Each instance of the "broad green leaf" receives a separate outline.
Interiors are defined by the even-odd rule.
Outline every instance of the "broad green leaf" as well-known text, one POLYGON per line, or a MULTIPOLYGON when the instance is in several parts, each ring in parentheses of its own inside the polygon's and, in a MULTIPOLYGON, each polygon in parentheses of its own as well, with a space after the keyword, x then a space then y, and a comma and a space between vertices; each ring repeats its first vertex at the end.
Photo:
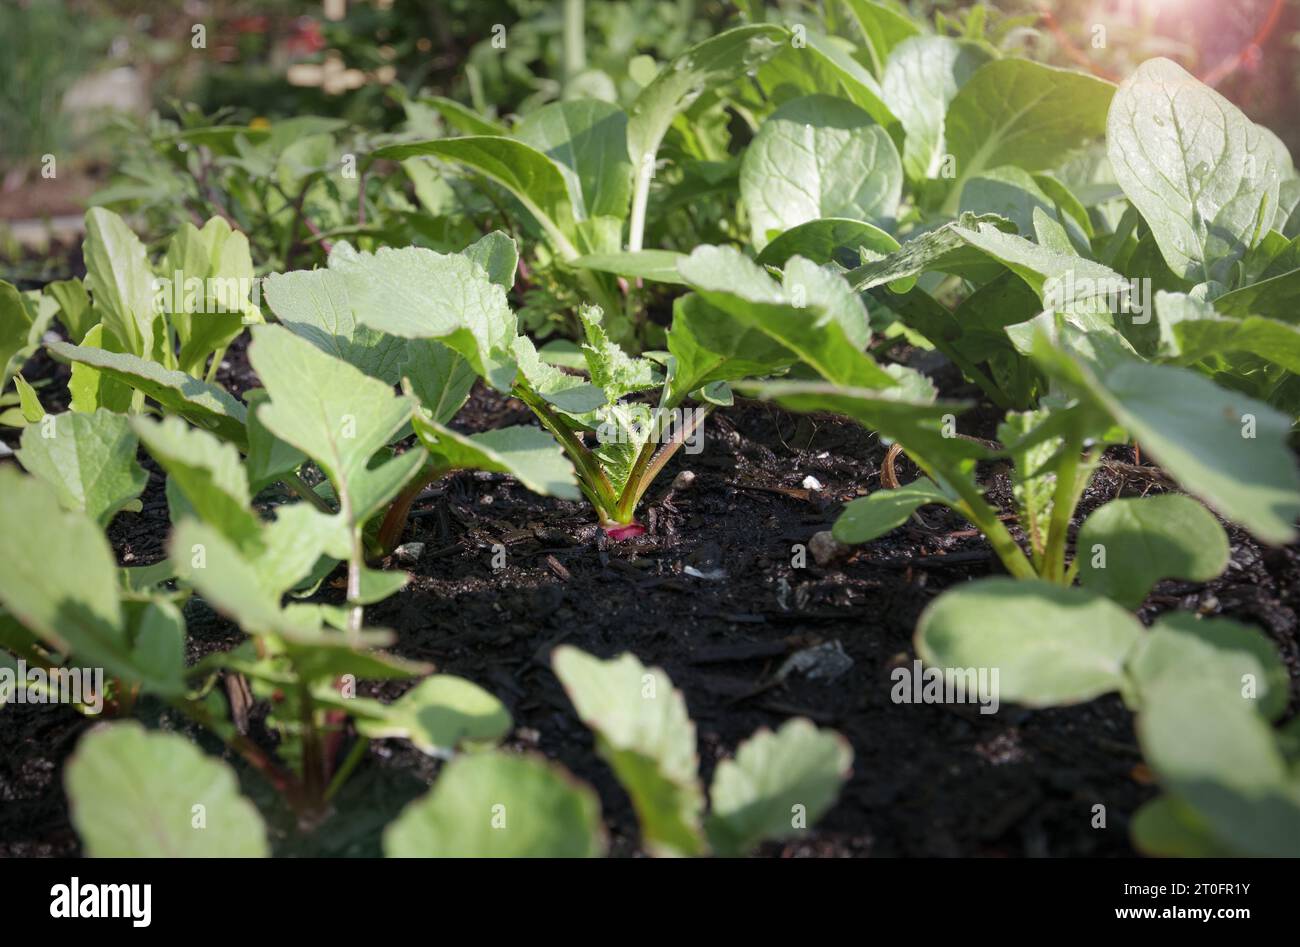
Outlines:
POLYGON ((1143 804, 1134 815, 1130 827, 1130 833, 1135 847, 1147 855, 1158 857, 1196 858, 1230 857, 1233 851, 1218 842, 1203 819, 1190 807, 1169 796, 1160 796, 1143 804))
POLYGON ((1217 297, 1214 301, 1215 308, 1223 314, 1237 317, 1256 316, 1267 317, 1291 324, 1300 322, 1297 312, 1300 301, 1300 267, 1268 278, 1217 297))
POLYGON ((424 409, 439 423, 446 423, 458 412, 467 399, 478 377, 473 367, 467 359, 439 342, 429 339, 417 339, 407 341, 406 358, 402 368, 402 376, 410 386, 410 393, 418 399, 424 409))
POLYGON ((423 752, 438 756, 449 756, 459 747, 482 748, 494 746, 509 732, 513 724, 509 713, 499 700, 472 682, 452 675, 434 675, 423 680, 392 704, 385 705, 382 719, 357 719, 358 732, 371 739, 392 738, 406 739, 423 752))
POLYGON ((767 118, 745 153, 740 172, 740 192, 750 216, 752 243, 760 252, 774 235, 797 225, 822 218, 841 217, 874 221, 892 221, 901 195, 902 169, 896 150, 887 133, 866 112, 849 102, 826 95, 814 95, 787 102, 767 118))
POLYGON ((1106 132, 1106 116, 1116 87, 1091 76, 1018 58, 994 60, 980 67, 952 99, 945 120, 947 152, 952 156, 957 177, 948 199, 948 212, 957 209, 965 181, 988 169, 1010 164, 1028 171, 1049 170, 1094 138, 1099 140, 1106 132))
POLYGON ((1166 262, 1177 276, 1195 283, 1216 280, 1227 284, 1235 265, 1266 231, 1277 209, 1279 180, 1276 152, 1263 132, 1229 101, 1168 59, 1158 58, 1145 62, 1123 83, 1112 104, 1107 127, 1108 154, 1117 180, 1154 234, 1166 262))
MULTIPOLYGON (((1181 486, 1230 520, 1239 523, 1265 543, 1286 543, 1295 536, 1295 522, 1300 513, 1300 480, 1287 441, 1291 420, 1267 405, 1239 393, 1224 390, 1205 377, 1186 369, 1122 359, 1112 366, 1091 368, 1075 360, 1076 376, 1071 384, 1110 414, 1181 486)), ((1040 335, 1034 357, 1045 370, 1054 371, 1046 337, 1040 335)))
POLYGON ((1186 681, 1196 681, 1198 686, 1219 686, 1228 695, 1255 709, 1266 719, 1275 720, 1284 713, 1289 702, 1290 677, 1274 645, 1257 629, 1223 618, 1202 618, 1194 613, 1175 612, 1159 617, 1129 659, 1128 670, 1134 693, 1133 703, 1140 707, 1148 695, 1165 686, 1177 687, 1186 681))
POLYGON ((210 355, 226 348, 242 330, 245 321, 260 321, 260 311, 253 305, 254 271, 247 237, 231 228, 223 217, 213 217, 200 229, 186 221, 174 235, 164 258, 159 292, 155 294, 155 302, 162 301, 161 310, 174 328, 180 345, 178 368, 191 374, 202 375, 210 355))
POLYGON ((919 507, 932 503, 950 504, 952 499, 925 477, 896 489, 883 489, 849 503, 834 524, 832 535, 841 542, 851 544, 866 543, 904 524, 919 507))
POLYGON ((687 713, 684 699, 661 669, 646 669, 631 653, 605 661, 568 646, 560 646, 553 652, 552 665, 583 722, 596 734, 598 752, 614 770, 637 810, 644 845, 654 853, 682 855, 701 854, 703 845, 699 827, 704 798, 698 780, 695 728, 687 713))
POLYGON ((676 407, 691 393, 711 383, 770 374, 790 366, 798 357, 759 328, 742 325, 724 311, 711 305, 697 294, 687 294, 674 301, 673 322, 667 334, 667 345, 672 358, 663 403, 668 408, 676 407))
POLYGON ((133 665, 146 677, 159 680, 179 681, 184 678, 186 663, 186 623, 179 608, 167 599, 155 598, 146 604, 134 624, 132 654, 133 665))
POLYGON ((497 230, 485 235, 464 249, 461 254, 481 266, 491 281, 507 291, 511 290, 515 284, 519 258, 518 247, 514 239, 504 232, 497 230))
POLYGON ((510 755, 494 752, 457 757, 442 770, 431 792, 410 804, 384 832, 384 850, 387 857, 519 858, 599 857, 605 851, 605 838, 596 795, 561 768, 539 757, 510 755))
POLYGON ((1170 495, 1112 500, 1090 514, 1081 527, 1077 542, 1080 583, 1133 610, 1140 606, 1156 582, 1167 577, 1203 583, 1219 575, 1228 564, 1230 551, 1226 533, 1206 507, 1189 497, 1170 495))
POLYGON ((251 493, 255 495, 265 486, 298 469, 306 460, 305 454, 283 441, 267 430, 258 417, 258 409, 270 398, 264 389, 256 388, 246 391, 248 452, 245 463, 251 493))
POLYGON ((218 529, 242 550, 250 553, 260 547, 261 523, 252 509, 247 474, 235 447, 202 430, 189 427, 178 417, 169 417, 158 423, 144 415, 132 418, 132 426, 148 452, 167 473, 171 487, 180 490, 189 506, 200 519, 218 529))
POLYGON ((86 334, 98 321, 98 317, 92 312, 91 301, 84 284, 81 279, 73 278, 48 284, 43 291, 58 303, 59 309, 57 317, 67 332, 74 344, 81 344, 86 334))
POLYGON ((886 74, 887 62, 893 50, 906 40, 921 33, 920 27, 904 14, 885 4, 869 0, 845 0, 845 4, 866 39, 865 47, 875 74, 882 77, 886 74))
POLYGON ((86 235, 83 251, 87 272, 85 284, 92 297, 98 319, 132 355, 150 357, 154 347, 154 274, 150 267, 144 246, 119 215, 98 206, 85 214, 86 235))
POLYGON ((417 98, 418 103, 430 106, 437 111, 448 124, 465 134, 474 135, 507 135, 507 129, 498 122, 486 118, 473 109, 453 99, 435 95, 428 95, 417 98))
POLYGON ((117 567, 113 554, 101 531, 84 513, 64 511, 52 487, 9 466, 0 467, 0 562, 0 603, 18 621, 54 649, 72 653, 78 665, 103 668, 107 674, 142 683, 149 690, 164 697, 184 693, 184 682, 178 678, 160 678, 135 664, 126 634, 118 590, 117 567))
POLYGON ((137 441, 126 416, 100 409, 93 414, 71 412, 49 416, 43 423, 30 425, 23 432, 17 458, 29 472, 47 482, 55 491, 65 509, 84 512, 103 529, 116 514, 138 498, 146 486, 148 475, 135 459, 137 441))
POLYGON ((845 276, 856 292, 863 292, 888 283, 899 292, 906 292, 913 285, 907 281, 928 271, 951 273, 983 282, 996 277, 1002 268, 998 263, 990 261, 986 253, 971 247, 964 235, 975 228, 983 229, 984 225, 1001 230, 1012 228, 1012 223, 994 215, 980 216, 964 214, 958 220, 912 238, 896 250, 879 259, 868 260, 845 276))
POLYGON ((628 154, 627 115, 616 105, 593 98, 552 103, 529 113, 514 130, 515 137, 547 155, 563 172, 576 220, 581 221, 594 217, 607 216, 623 219, 627 215, 632 189, 632 167, 628 154))
POLYGON ((1032 707, 1054 706, 1085 701, 1122 687, 1125 660, 1143 632, 1140 625, 1129 612, 1107 599, 1080 588, 1067 588, 1041 580, 982 579, 947 591, 926 608, 918 623, 915 644, 918 655, 932 668, 988 669, 992 686, 998 699, 1032 707))
POLYGON ((1193 364, 1229 353, 1242 353, 1256 356, 1292 372, 1300 372, 1300 326, 1256 316, 1247 316, 1241 319, 1220 316, 1211 304, 1185 297, 1185 303, 1178 301, 1175 294, 1161 294, 1157 298, 1160 338, 1160 355, 1179 364, 1193 364))
POLYGON ((793 256, 801 256, 821 265, 839 261, 854 266, 861 262, 863 250, 883 256, 898 250, 900 245, 892 236, 875 226, 864 221, 841 218, 823 218, 796 225, 777 236, 763 248, 757 259, 760 265, 782 267, 793 256))
POLYGON ((240 793, 236 773, 224 762, 207 756, 190 741, 177 733, 149 732, 132 720, 95 729, 82 738, 66 766, 64 781, 70 804, 71 819, 81 837, 87 856, 113 858, 226 858, 267 857, 270 853, 263 821, 252 803, 240 793), (203 819, 195 818, 200 806, 203 819))
POLYGON ((464 165, 509 190, 537 220, 561 254, 569 259, 579 255, 572 242, 576 220, 566 177, 556 163, 536 148, 512 138, 481 135, 386 146, 374 151, 373 157, 400 160, 418 156, 431 156, 464 165))
POLYGON ((19 401, 20 409, 24 421, 28 424, 34 424, 42 420, 47 415, 34 388, 27 382, 20 372, 19 374, 14 375, 13 380, 19 401))
POLYGON ((1039 184, 1036 176, 1012 165, 988 170, 968 180, 962 192, 960 209, 963 213, 994 214, 1012 221, 1021 235, 1035 237, 1044 248, 1076 256, 1090 254, 1087 237, 1075 219, 1064 212, 1058 214, 1057 203, 1039 184), (1044 239, 1045 226, 1047 235, 1049 239, 1044 239))
POLYGON ((477 373, 499 390, 508 391, 516 371, 509 349, 517 333, 516 320, 503 289, 478 262, 460 254, 441 254, 419 247, 397 249, 382 249, 374 254, 362 253, 338 266, 346 282, 355 317, 360 324, 407 339, 437 339, 469 360, 477 373))
POLYGON ((178 414, 197 426, 211 431, 242 449, 247 448, 246 410, 244 405, 219 386, 202 381, 182 372, 169 370, 156 363, 129 354, 112 352, 102 349, 59 342, 46 346, 53 354, 63 359, 88 366, 111 379, 133 387, 172 413, 178 414))
POLYGON ((580 498, 572 466, 555 438, 542 429, 528 426, 514 426, 468 435, 453 431, 417 412, 413 418, 413 427, 439 470, 471 469, 510 474, 535 493, 576 500, 580 498))
POLYGON ((916 181, 936 178, 941 170, 945 153, 945 118, 948 107, 958 91, 991 56, 985 48, 974 43, 941 36, 915 36, 901 41, 890 55, 884 69, 882 87, 885 102, 901 122, 905 135, 902 163, 908 177, 916 181))
POLYGON ((412 400, 395 395, 388 385, 329 355, 280 326, 255 327, 249 359, 271 398, 257 410, 259 419, 273 434, 310 456, 328 476, 340 500, 342 516, 351 528, 359 527, 393 498, 422 462, 420 452, 409 452, 372 467, 370 461, 411 418, 412 400))
POLYGON ((709 841, 715 854, 734 857, 749 852, 761 841, 798 835, 801 829, 795 827, 795 811, 804 819, 799 825, 810 826, 832 806, 851 771, 853 752, 847 741, 834 731, 820 730, 804 718, 789 719, 776 733, 763 729, 739 746, 734 759, 719 762, 710 791, 711 809, 707 822, 709 841))
POLYGON ((21 370, 26 362, 41 344, 42 339, 58 309, 51 298, 35 298, 31 295, 25 296, 9 283, 0 280, 0 392, 7 387, 10 379, 21 370))
POLYGON ((681 274, 703 299, 732 316, 743 325, 758 328, 813 366, 821 375, 834 383, 872 388, 892 387, 896 382, 863 351, 871 339, 865 308, 843 278, 797 256, 786 263, 782 283, 777 283, 763 269, 734 248, 701 246, 678 265, 681 274))
MULTIPOLYGON (((134 391, 128 384, 108 376, 87 364, 73 362, 71 366, 71 376, 68 382, 71 409, 77 412, 92 413, 101 408, 121 413, 131 410, 134 391)), ((106 339, 102 325, 97 323, 89 329, 83 337, 80 346, 87 348, 96 348, 121 353, 121 345, 109 334, 106 339)))
POLYGON ((902 133, 897 117, 886 103, 880 86, 874 76, 852 56, 850 43, 838 37, 828 36, 808 28, 804 34, 804 48, 793 46, 783 55, 803 57, 798 67, 809 73, 807 57, 814 56, 821 60, 836 84, 831 85, 821 81, 821 75, 813 75, 813 91, 842 93, 844 97, 866 112, 889 133, 892 141, 902 143, 902 133))
POLYGON ((1145 758, 1171 796, 1192 809, 1203 821, 1215 841, 1240 856, 1293 857, 1300 855, 1300 784, 1291 776, 1271 730, 1264 718, 1236 694, 1214 683, 1187 679, 1166 682, 1149 693, 1136 725, 1145 758))
MULTIPOLYGON (((333 268, 270 275, 264 282, 264 295, 279 322, 323 351, 390 385, 396 384, 406 352, 405 340, 359 323, 346 276, 333 268)), ((337 248, 331 256, 331 264, 336 260, 337 248)))
POLYGON ((678 271, 677 264, 685 255, 675 251, 659 250, 641 250, 634 253, 630 252, 586 255, 571 261, 572 267, 608 273, 627 278, 670 284, 682 284, 683 280, 678 271))

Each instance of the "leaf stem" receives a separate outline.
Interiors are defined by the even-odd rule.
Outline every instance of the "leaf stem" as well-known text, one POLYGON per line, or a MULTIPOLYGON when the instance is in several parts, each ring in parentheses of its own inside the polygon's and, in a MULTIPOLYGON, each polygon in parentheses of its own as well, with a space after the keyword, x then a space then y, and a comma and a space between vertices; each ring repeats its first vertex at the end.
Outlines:
POLYGON ((335 512, 323 498, 304 481, 298 473, 291 471, 280 478, 281 482, 303 499, 309 502, 321 512, 331 515, 335 512))

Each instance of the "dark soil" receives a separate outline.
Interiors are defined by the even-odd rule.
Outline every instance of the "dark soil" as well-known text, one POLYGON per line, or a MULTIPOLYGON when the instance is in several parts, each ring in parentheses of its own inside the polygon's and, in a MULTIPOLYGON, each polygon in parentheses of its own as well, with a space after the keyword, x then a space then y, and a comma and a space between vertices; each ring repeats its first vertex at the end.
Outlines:
MULTIPOLYGON (((970 707, 893 704, 890 669, 913 661, 912 632, 921 610, 947 587, 998 570, 983 540, 956 517, 934 509, 834 567, 792 566, 798 546, 831 525, 843 502, 878 488, 884 449, 874 436, 840 418, 791 416, 767 404, 743 403, 710 418, 703 453, 675 458, 641 513, 649 534, 618 546, 603 541, 584 505, 535 497, 504 476, 462 473, 443 481, 418 505, 405 539, 425 544, 416 563, 387 562, 413 575, 407 589, 367 611, 367 623, 397 631, 396 652, 478 682, 506 703, 517 722, 508 746, 541 751, 596 787, 616 855, 640 852, 632 809, 549 668, 548 652, 562 641, 605 657, 630 649, 645 663, 662 666, 684 694, 697 728, 703 776, 753 732, 799 714, 844 733, 854 749, 853 775, 836 807, 800 841, 765 847, 767 855, 930 856, 1120 856, 1133 854, 1126 828, 1135 809, 1155 792, 1135 743, 1131 715, 1112 697, 1065 709, 1031 712, 1004 705, 995 716, 970 707), (839 640, 854 665, 832 682, 773 676, 787 655, 806 645, 839 640), (675 475, 686 468, 697 476, 690 488, 667 493, 675 475), (505 568, 492 569, 492 545, 507 547, 505 568), (1092 828, 1095 804, 1106 806, 1107 827, 1092 828), (824 486, 820 491, 801 487, 810 474, 824 486)), ((61 785, 61 766, 90 722, 66 707, 12 706, 0 712, 0 855, 68 855, 79 851, 61 785)), ((339 799, 332 819, 310 836, 295 832, 260 777, 240 769, 245 789, 272 818, 281 854, 378 854, 381 827, 434 780, 439 764, 399 741, 377 741, 339 799)), ((1206 585, 1162 582, 1141 612, 1145 620, 1174 607, 1228 615, 1262 626, 1299 677, 1300 562, 1294 549, 1264 551, 1239 530, 1231 530, 1234 557, 1225 575, 1206 585)), ((167 524, 161 477, 154 470, 141 513, 119 515, 109 532, 121 562, 140 566, 162 558, 167 524)), ((467 431, 530 420, 523 406, 479 389, 457 419, 467 431)), ((240 632, 197 600, 187 606, 193 657, 240 641, 240 632)), ((1103 469, 1087 493, 1085 511, 1113 497, 1160 489, 1153 474, 1103 469)), ((146 702, 138 712, 149 724, 190 730, 176 714, 146 702)), ((241 349, 222 378, 236 392, 253 384, 241 349)), ((983 471, 992 497, 1006 506, 1010 493, 1005 470, 983 471)), ((991 437, 984 416, 964 420, 965 433, 991 437)), ((29 378, 51 377, 58 370, 42 359, 29 366, 29 378)), ((364 688, 370 694, 393 699, 407 684, 364 688)), ((221 754, 221 745, 196 732, 208 752, 221 754)), ((271 743, 254 714, 253 737, 271 743)), ((341 600, 337 578, 323 594, 341 600)))

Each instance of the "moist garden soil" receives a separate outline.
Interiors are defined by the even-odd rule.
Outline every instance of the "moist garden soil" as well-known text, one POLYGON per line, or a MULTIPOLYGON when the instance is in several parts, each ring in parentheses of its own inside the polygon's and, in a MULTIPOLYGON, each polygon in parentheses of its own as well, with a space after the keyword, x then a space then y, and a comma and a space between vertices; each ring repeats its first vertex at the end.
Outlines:
MULTIPOLYGON (((366 623, 395 630, 394 652, 477 682, 506 703, 516 724, 506 746, 554 758, 597 789, 615 856, 641 852, 632 805, 598 755, 549 665, 549 651, 563 642, 605 657, 631 650, 647 665, 661 665, 683 693, 696 726, 703 777, 754 731, 799 714, 840 732, 853 744, 853 773, 834 809, 798 840, 764 845, 764 856, 1121 856, 1133 854, 1127 827, 1134 811, 1157 791, 1136 744, 1131 715, 1116 696, 1065 709, 1028 711, 1007 705, 987 716, 974 705, 917 705, 893 703, 891 670, 913 662, 912 632, 925 605, 952 585, 1001 570, 982 538, 957 516, 931 506, 900 529, 833 564, 794 566, 798 547, 832 524, 843 503, 879 488, 886 447, 857 424, 830 416, 794 416, 766 403, 742 402, 709 418, 703 452, 675 457, 640 511, 649 533, 618 545, 604 540, 585 505, 534 496, 504 476, 463 471, 440 482, 418 504, 402 542, 423 544, 383 563, 411 574, 407 588, 366 611, 366 623), (778 672, 789 654, 828 641, 839 642, 853 666, 832 681, 778 672), (696 475, 688 488, 669 489, 684 469, 696 475), (1094 805, 1105 805, 1105 828, 1094 828, 1094 805), (505 549, 504 565, 494 569, 494 549, 505 549)), ((93 721, 66 706, 14 705, 0 710, 0 856, 78 854, 62 783, 62 767, 93 721)), ((374 741, 323 826, 301 832, 260 777, 232 758, 245 789, 268 817, 277 854, 379 855, 382 827, 435 780, 440 763, 400 741, 374 741)), ((1144 621, 1173 608, 1225 615, 1260 626, 1277 646, 1294 678, 1300 677, 1300 561, 1295 548, 1266 549, 1231 527, 1232 561, 1221 578, 1206 584, 1161 582, 1140 612, 1144 621)), ((122 565, 145 565, 161 560, 169 527, 161 474, 142 453, 151 475, 140 514, 119 514, 108 534, 122 565)), ((1128 449, 1115 449, 1089 489, 1082 513, 1112 498, 1165 489, 1161 474, 1128 449)), ((454 425, 471 432, 532 421, 523 405, 479 387, 454 425)), ((239 643, 241 632, 195 599, 186 606, 192 659, 239 643)), ((186 731, 211 754, 222 755, 222 745, 165 707, 147 700, 136 711, 148 724, 186 731)), ((59 410, 67 371, 40 354, 25 376, 51 382, 42 392, 47 410, 59 410)), ((241 339, 219 377, 236 394, 254 385, 241 339)), ((990 464, 981 477, 994 501, 1011 510, 1007 471, 990 464)), ((962 433, 992 438, 993 411, 964 417, 962 433)), ((252 708, 251 737, 272 747, 263 707, 252 708)), ((361 684, 366 694, 394 700, 410 683, 361 684)), ((318 593, 322 601, 342 602, 344 581, 337 572, 318 593)), ((945 395, 969 394, 952 375, 937 378, 945 395)), ((916 473, 904 460, 895 471, 904 482, 916 473)))

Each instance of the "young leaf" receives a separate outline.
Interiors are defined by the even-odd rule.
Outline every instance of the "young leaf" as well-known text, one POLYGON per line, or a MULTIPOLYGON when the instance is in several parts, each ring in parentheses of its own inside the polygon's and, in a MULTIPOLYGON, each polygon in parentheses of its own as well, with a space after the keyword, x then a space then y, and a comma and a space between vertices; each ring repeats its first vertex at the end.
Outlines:
POLYGON ((1275 151, 1260 129, 1229 101, 1166 58, 1147 60, 1123 83, 1112 104, 1107 125, 1108 154, 1117 180, 1154 234, 1166 262, 1176 275, 1197 284, 1213 280, 1228 284, 1235 265, 1266 231, 1277 207, 1279 180, 1275 151))
POLYGON ((81 279, 73 278, 47 284, 44 291, 58 303, 59 309, 57 317, 67 332, 74 344, 81 344, 86 334, 97 323, 98 318, 92 311, 91 301, 85 286, 81 279))
POLYGON ((236 774, 225 762, 206 756, 186 738, 174 733, 149 732, 133 720, 91 730, 80 742, 66 765, 64 780, 70 804, 70 816, 84 844, 87 856, 108 858, 265 857, 270 854, 264 823, 252 803, 240 794, 236 774), (195 820, 201 806, 203 819, 195 820))
POLYGON ((0 560, 6 564, 0 571, 0 601, 12 616, 54 649, 72 653, 80 665, 103 667, 107 674, 142 683, 148 689, 165 697, 184 693, 184 682, 177 677, 161 678, 135 663, 125 629, 118 589, 117 567, 111 550, 102 533, 84 513, 63 511, 53 489, 35 478, 20 474, 14 467, 0 467, 0 493, 6 500, 0 507, 0 560))
POLYGON ((985 48, 974 43, 941 36, 915 36, 898 43, 885 66, 882 82, 883 96, 891 111, 900 119, 905 135, 902 163, 909 178, 917 182, 938 177, 945 153, 945 117, 949 105, 959 90, 991 56, 985 48))
POLYGON ((605 841, 596 794, 557 766, 535 756, 515 756, 494 752, 457 757, 443 769, 431 792, 410 804, 384 832, 384 851, 387 857, 452 857, 459 858, 516 857, 531 858, 598 857, 604 853, 605 841))
POLYGON ((613 769, 634 803, 646 847, 660 854, 692 855, 701 853, 700 819, 703 801, 698 779, 695 728, 686 711, 685 701, 661 669, 646 669, 631 653, 605 662, 569 646, 560 646, 553 654, 552 665, 583 722, 596 733, 598 752, 613 769))
POLYGON ((43 423, 30 425, 23 432, 17 456, 23 467, 52 486, 65 509, 84 512, 104 529, 116 514, 138 498, 146 486, 148 474, 136 461, 136 438, 126 417, 100 409, 93 414, 70 413, 49 416, 43 423))
POLYGON ((711 383, 767 375, 788 367, 797 360, 797 356, 759 328, 737 325, 735 319, 694 293, 675 299, 673 320, 667 335, 667 346, 672 357, 663 404, 668 408, 677 407, 691 393, 711 383))
POLYGON ((678 271, 677 264, 685 255, 675 251, 659 250, 642 250, 634 253, 630 252, 585 255, 570 262, 573 267, 607 273, 628 278, 670 284, 683 284, 683 280, 678 271))
POLYGON ((840 542, 851 544, 865 543, 889 532, 905 523, 919 507, 932 503, 950 504, 953 500, 927 478, 923 477, 897 489, 883 489, 849 503, 834 524, 833 535, 840 542))
POLYGON ((767 244, 757 258, 758 264, 766 266, 783 267, 792 256, 801 256, 821 265, 847 261, 850 267, 862 261, 863 250, 883 256, 896 251, 901 247, 892 236, 879 228, 864 221, 841 218, 824 218, 796 225, 777 236, 767 244))
POLYGON ((370 461, 411 418, 412 401, 394 394, 389 386, 328 355, 280 326, 256 326, 249 358, 270 396, 270 402, 259 407, 259 419, 272 433, 310 456, 328 476, 339 498, 343 519, 355 530, 393 498, 422 462, 420 453, 412 451, 372 467, 370 461))
POLYGON ((1230 551, 1226 533, 1205 507, 1190 497, 1171 495, 1112 500, 1092 513, 1081 526, 1077 542, 1080 583, 1133 610, 1139 607, 1157 581, 1168 577, 1203 583, 1219 575, 1228 564, 1230 551))
POLYGON ((223 217, 213 217, 200 230, 188 222, 183 223, 172 239, 163 262, 165 288, 170 288, 172 299, 165 300, 165 310, 180 343, 177 365, 183 371, 197 376, 202 375, 209 356, 225 349, 242 330, 245 319, 260 321, 261 316, 250 297, 255 277, 247 236, 232 229, 223 217), (200 291, 191 295, 191 281, 199 281, 200 291))
POLYGON ((169 411, 185 418, 198 427, 212 431, 224 440, 232 442, 242 450, 247 448, 246 407, 222 388, 193 377, 183 372, 169 370, 154 362, 129 354, 113 352, 98 348, 56 342, 46 346, 55 356, 89 367, 113 380, 137 389, 169 411))
POLYGON ((787 102, 766 119, 745 154, 740 171, 740 192, 750 216, 752 244, 761 251, 772 237, 797 225, 828 217, 841 217, 878 222, 892 220, 901 195, 902 167, 890 136, 864 111, 844 100, 824 95, 814 95, 787 102))
POLYGON ((572 466, 553 437, 539 428, 520 425, 467 435, 451 430, 417 411, 412 420, 416 433, 439 470, 483 470, 512 475, 524 486, 538 494, 576 500, 580 498, 572 466))
POLYGON ((727 30, 687 49, 661 70, 651 82, 641 90, 631 107, 628 122, 628 152, 634 175, 634 188, 628 247, 630 251, 641 251, 649 187, 659 146, 677 114, 688 108, 707 90, 716 89, 739 78, 779 52, 788 32, 777 25, 754 24, 727 30))
POLYGON ((947 150, 952 156, 958 177, 950 192, 946 209, 951 213, 958 207, 965 182, 985 170, 1011 164, 1028 171, 1048 170, 1091 139, 1100 139, 1106 131, 1106 115, 1116 88, 1111 84, 1088 75, 1017 58, 998 59, 981 66, 952 99, 946 117, 947 150))
POLYGON ((513 727, 511 716, 499 700, 470 681, 451 675, 434 675, 424 679, 395 702, 385 705, 381 717, 357 719, 357 731, 370 739, 399 738, 406 739, 423 752, 431 755, 448 757, 459 747, 486 748, 496 745, 513 727))
POLYGON ((792 825, 791 813, 798 807, 810 825, 832 806, 851 770, 853 753, 847 741, 834 731, 820 730, 804 718, 789 719, 776 733, 763 729, 739 746, 734 759, 721 761, 716 769, 710 794, 712 808, 706 824, 713 853, 726 857, 744 855, 765 839, 780 839, 799 833, 792 825))
POLYGON ((1054 706, 1085 701, 1122 687, 1124 662, 1142 634, 1141 626, 1130 613, 1107 599, 1087 591, 1036 580, 981 579, 944 593, 926 608, 918 623, 915 640, 917 653, 927 665, 947 669, 985 668, 998 671, 995 696, 1030 707, 1054 706))
POLYGON ((149 358, 154 350, 154 275, 149 265, 144 246, 118 215, 97 206, 85 214, 86 235, 83 251, 87 272, 85 283, 93 299, 98 319, 125 349, 133 355, 149 358))
POLYGON ((1176 687, 1187 681, 1196 681, 1198 686, 1218 686, 1233 698, 1253 707, 1266 719, 1275 720, 1284 713, 1289 702, 1289 674, 1274 645, 1257 629, 1223 618, 1202 618, 1194 613, 1177 612, 1160 616, 1128 660, 1128 673, 1132 683, 1133 703, 1140 707, 1149 696, 1165 686, 1176 687))
POLYGON ((627 116, 617 105, 595 99, 584 99, 552 103, 528 114, 515 129, 515 137, 545 154, 557 164, 565 179, 575 219, 579 221, 605 216, 623 219, 627 215, 632 188, 632 167, 628 154, 627 116))
POLYGON ((7 387, 10 379, 21 370, 28 359, 38 347, 57 309, 50 299, 45 299, 40 303, 32 302, 8 282, 0 280, 0 391, 7 387))

